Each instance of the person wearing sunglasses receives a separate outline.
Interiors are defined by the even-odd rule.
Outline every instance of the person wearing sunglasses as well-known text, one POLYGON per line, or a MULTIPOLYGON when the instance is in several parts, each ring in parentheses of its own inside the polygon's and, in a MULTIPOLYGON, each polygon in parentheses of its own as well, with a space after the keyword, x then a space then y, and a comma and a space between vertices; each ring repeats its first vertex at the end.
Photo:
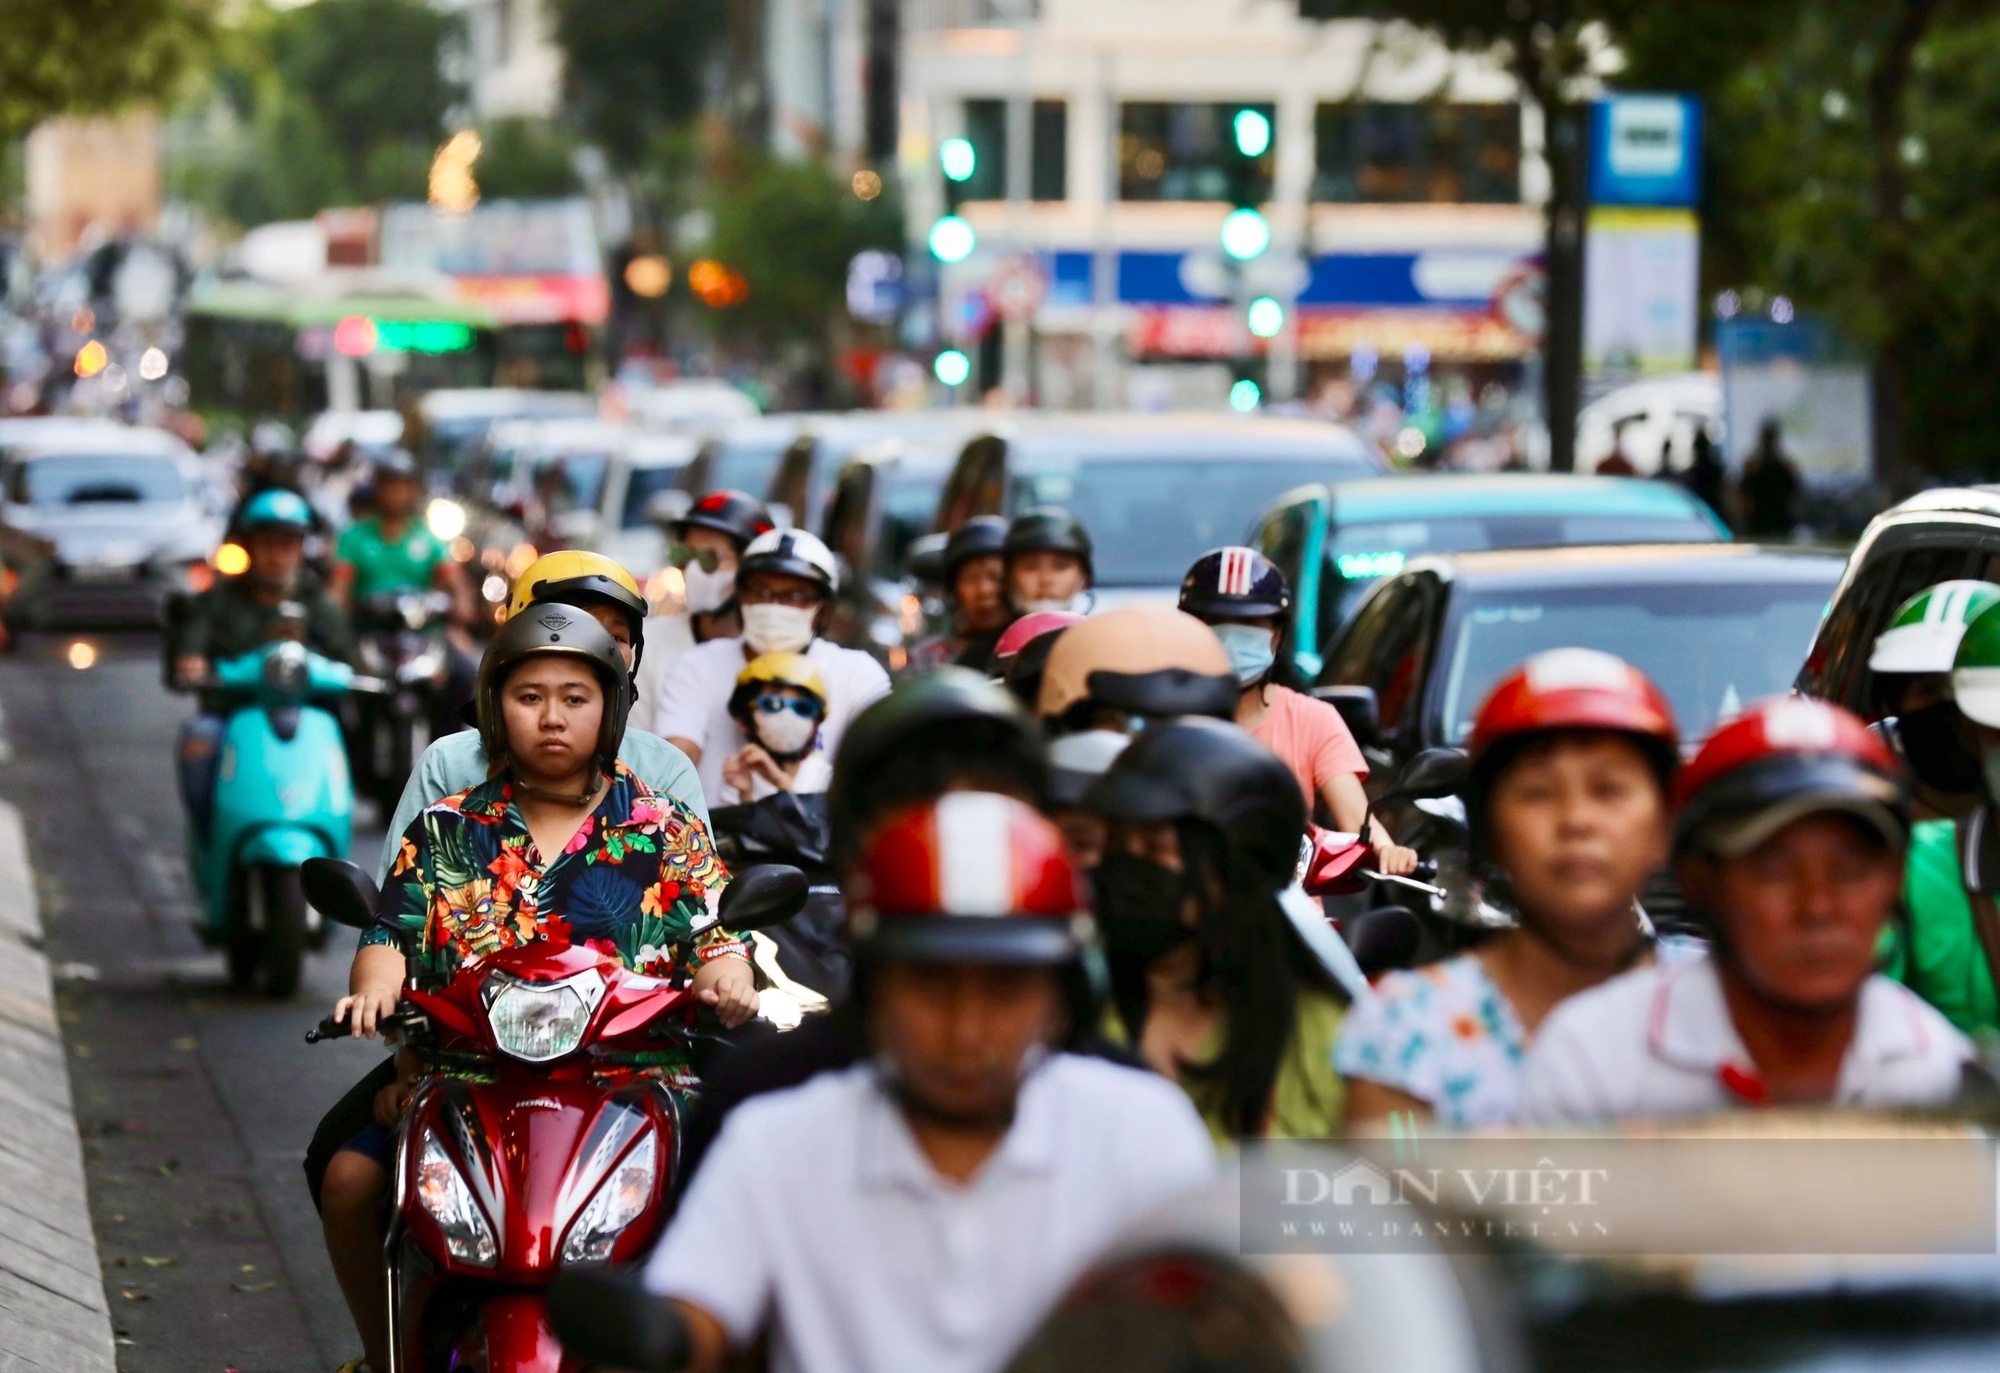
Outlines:
POLYGON ((646 654, 638 672, 632 727, 654 731, 661 687, 670 666, 695 645, 740 636, 742 621, 736 583, 742 553, 754 539, 775 527, 764 504, 742 491, 723 489, 704 495, 679 519, 668 525, 668 567, 681 574, 680 606, 675 607, 670 596, 662 612, 648 616, 644 628, 646 654))
POLYGON ((820 745, 820 726, 826 715, 827 690, 824 679, 812 661, 799 653, 769 652, 752 659, 740 673, 728 707, 747 742, 723 763, 724 788, 718 803, 728 805, 757 801, 776 792, 817 793, 826 791, 832 776, 831 762, 820 745))

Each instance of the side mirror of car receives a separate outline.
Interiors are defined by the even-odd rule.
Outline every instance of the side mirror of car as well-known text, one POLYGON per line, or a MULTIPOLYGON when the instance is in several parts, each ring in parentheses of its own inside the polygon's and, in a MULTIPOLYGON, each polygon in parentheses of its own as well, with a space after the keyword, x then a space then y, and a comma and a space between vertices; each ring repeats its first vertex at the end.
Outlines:
POLYGON ((1463 790, 1470 775, 1470 757, 1463 749, 1439 747, 1423 750, 1414 756, 1402 771, 1393 789, 1393 795, 1408 799, 1432 799, 1455 795, 1463 790))
POLYGON ((374 925, 380 890, 367 872, 350 860, 320 857, 306 860, 301 867, 301 884, 308 903, 328 919, 351 928, 366 929, 374 925))
POLYGON ((811 883, 800 868, 782 864, 760 864, 736 875, 723 891, 718 912, 722 925, 733 932, 745 932, 778 924, 795 916, 804 908, 811 883))
POLYGON ((1378 696, 1374 688, 1364 685, 1328 685, 1314 688, 1311 693, 1315 698, 1332 705, 1340 714, 1357 742, 1364 745, 1376 742, 1380 733, 1378 696))
POLYGON ((600 1265, 576 1265, 561 1269, 547 1291, 548 1321, 569 1359, 579 1366, 629 1370, 633 1373, 675 1373, 686 1366, 691 1356, 687 1329, 670 1300, 645 1291, 639 1271, 613 1269, 600 1265))
POLYGON ((1382 906, 1365 910, 1348 922, 1344 932, 1348 945, 1364 975, 1372 979, 1385 972, 1412 966, 1419 951, 1422 931, 1416 916, 1404 906, 1382 906))

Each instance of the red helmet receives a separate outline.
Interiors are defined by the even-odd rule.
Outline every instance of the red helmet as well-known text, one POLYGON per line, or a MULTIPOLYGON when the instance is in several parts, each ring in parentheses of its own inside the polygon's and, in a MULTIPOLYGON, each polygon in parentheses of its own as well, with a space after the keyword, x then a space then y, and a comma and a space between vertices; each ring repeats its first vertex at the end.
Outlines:
POLYGON ((1512 746, 1534 735, 1567 730, 1614 731, 1631 737, 1651 762, 1663 791, 1670 785, 1679 760, 1678 731, 1670 707, 1659 689, 1640 671, 1613 655, 1592 649, 1564 648, 1537 653, 1502 679, 1487 696, 1476 717, 1469 742, 1473 771, 1465 794, 1474 864, 1484 862, 1487 798, 1494 779, 1516 751, 1512 746))
POLYGON ((1469 748, 1476 761, 1502 739, 1515 735, 1553 730, 1610 730, 1642 736, 1677 749, 1678 732, 1670 706, 1658 688, 1640 671, 1615 656, 1592 649, 1566 648, 1538 653, 1501 680, 1488 695, 1475 720, 1469 748))
POLYGON ((1006 659, 1017 655, 1031 642, 1046 634, 1057 632, 1083 620, 1085 616, 1069 611, 1042 611, 1018 617, 1002 634, 992 652, 996 666, 1006 659))
POLYGON ((1053 966, 1073 962, 1091 937, 1091 925, 1061 831, 1029 805, 997 793, 951 792, 892 814, 867 843, 851 892, 850 936, 859 954, 918 962, 1053 966))
POLYGON ((1849 814, 1879 832, 1892 848, 1906 841, 1909 821, 1898 764, 1882 739, 1846 709, 1807 698, 1792 696, 1760 700, 1712 735, 1682 773, 1676 789, 1675 853, 1703 850, 1727 858, 1743 854, 1802 816, 1828 811, 1849 814))

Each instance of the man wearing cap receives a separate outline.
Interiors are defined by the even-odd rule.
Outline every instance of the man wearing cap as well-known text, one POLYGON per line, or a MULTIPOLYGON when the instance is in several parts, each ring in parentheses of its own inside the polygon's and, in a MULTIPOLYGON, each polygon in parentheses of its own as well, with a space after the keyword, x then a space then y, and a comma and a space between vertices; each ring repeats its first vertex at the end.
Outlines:
POLYGON ((774 1369, 979 1373, 1000 1367, 1074 1278, 1134 1222, 1210 1177, 1215 1161, 1203 1127, 1183 1096, 1160 1077, 1063 1052, 1060 1046, 1096 1015, 1081 961, 1094 938, 1059 832, 1025 803, 990 792, 955 792, 886 817, 865 845, 851 894, 860 1016, 868 1056, 857 1064, 738 1106, 645 1270, 648 1288, 671 1299, 689 1334, 692 1370, 709 1373, 768 1328, 774 1369))
POLYGON ((1957 1094, 1973 1049, 1963 1035, 1913 992, 1874 972, 1876 943, 1900 890, 1908 818, 1895 760, 1881 740, 1844 709, 1805 699, 1778 698, 1758 703, 1713 735, 1680 777, 1674 843, 1677 875, 1691 907, 1713 925, 1713 951, 1697 958, 1647 965, 1563 1002, 1545 1021, 1526 1059, 1522 1118, 1541 1123, 1683 1116, 1746 1106, 1801 1104, 1905 1108, 1941 1105, 1957 1094))

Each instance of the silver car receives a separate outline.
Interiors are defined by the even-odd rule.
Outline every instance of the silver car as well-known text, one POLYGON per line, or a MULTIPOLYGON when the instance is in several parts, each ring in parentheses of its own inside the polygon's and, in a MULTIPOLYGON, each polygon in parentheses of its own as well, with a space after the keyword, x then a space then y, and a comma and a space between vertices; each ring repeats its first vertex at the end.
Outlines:
POLYGON ((10 624, 32 628, 72 622, 149 624, 166 592, 190 587, 220 537, 223 523, 197 457, 176 437, 162 432, 101 421, 49 421, 10 424, 0 432, 0 544, 20 582, 6 609, 10 624))

